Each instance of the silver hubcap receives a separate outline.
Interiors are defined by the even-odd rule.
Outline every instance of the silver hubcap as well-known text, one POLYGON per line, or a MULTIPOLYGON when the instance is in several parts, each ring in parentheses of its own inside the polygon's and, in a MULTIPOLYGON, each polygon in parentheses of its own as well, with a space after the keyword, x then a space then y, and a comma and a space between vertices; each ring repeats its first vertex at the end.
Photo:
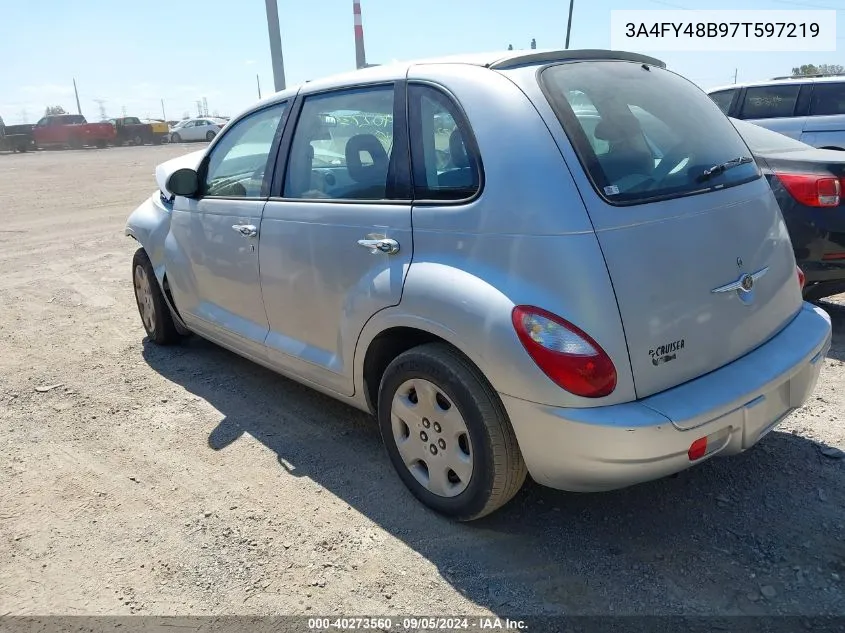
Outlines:
POLYGON ((154 332, 155 316, 155 307, 153 301, 152 290, 148 276, 142 265, 135 266, 134 277, 134 288, 139 309, 144 325, 148 332, 154 332))
POLYGON ((404 382, 394 394, 391 410, 392 430, 397 447, 405 465, 418 482, 433 494, 444 497, 453 497, 463 492, 469 484, 472 475, 473 465, 468 428, 457 407, 434 383, 423 379, 417 378, 404 382))

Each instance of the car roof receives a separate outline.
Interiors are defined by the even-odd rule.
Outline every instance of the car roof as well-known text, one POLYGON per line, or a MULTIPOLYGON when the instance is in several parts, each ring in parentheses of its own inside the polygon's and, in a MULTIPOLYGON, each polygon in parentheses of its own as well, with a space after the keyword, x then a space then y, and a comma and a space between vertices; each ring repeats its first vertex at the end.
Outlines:
POLYGON ((395 81, 406 77, 410 68, 420 65, 441 64, 460 64, 488 68, 494 70, 504 70, 521 66, 572 60, 611 60, 632 61, 665 68, 665 63, 655 58, 635 53, 597 49, 535 49, 528 51, 499 51, 453 55, 402 61, 396 61, 383 65, 372 65, 368 67, 307 82, 286 89, 266 97, 252 106, 249 110, 291 98, 302 90, 305 94, 314 92, 358 84, 377 83, 381 81, 395 81))
POLYGON ((791 85, 813 83, 840 83, 845 82, 845 75, 836 75, 832 76, 818 76, 798 77, 780 78, 751 82, 745 82, 723 85, 707 89, 708 93, 731 89, 777 85, 791 85))

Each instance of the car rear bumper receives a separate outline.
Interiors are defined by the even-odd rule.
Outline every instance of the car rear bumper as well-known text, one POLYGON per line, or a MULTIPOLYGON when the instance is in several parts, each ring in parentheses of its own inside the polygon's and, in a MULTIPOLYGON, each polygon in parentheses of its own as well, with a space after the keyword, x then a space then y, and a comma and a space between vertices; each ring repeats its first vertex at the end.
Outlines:
POLYGON ((589 492, 615 489, 673 474, 717 455, 737 454, 749 448, 807 400, 815 387, 824 358, 831 345, 831 328, 829 316, 821 309, 805 303, 799 313, 788 326, 765 344, 734 362, 703 376, 645 399, 617 405, 584 409, 557 408, 538 404, 502 394, 502 400, 508 412, 530 474, 537 482, 551 487, 578 492, 589 492), (708 453, 703 457, 692 462, 688 455, 691 443, 704 437, 708 437, 708 453))

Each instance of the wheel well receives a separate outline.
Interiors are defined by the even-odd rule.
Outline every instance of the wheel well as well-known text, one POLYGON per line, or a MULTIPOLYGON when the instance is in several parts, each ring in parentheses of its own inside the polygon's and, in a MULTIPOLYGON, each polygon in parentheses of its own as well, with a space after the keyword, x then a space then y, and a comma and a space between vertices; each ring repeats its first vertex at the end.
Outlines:
POLYGON ((443 342, 449 344, 445 340, 431 333, 408 327, 394 327, 380 333, 370 344, 366 353, 363 369, 364 391, 370 411, 375 414, 377 410, 378 392, 382 377, 389 364, 400 354, 414 347, 431 342, 443 342))

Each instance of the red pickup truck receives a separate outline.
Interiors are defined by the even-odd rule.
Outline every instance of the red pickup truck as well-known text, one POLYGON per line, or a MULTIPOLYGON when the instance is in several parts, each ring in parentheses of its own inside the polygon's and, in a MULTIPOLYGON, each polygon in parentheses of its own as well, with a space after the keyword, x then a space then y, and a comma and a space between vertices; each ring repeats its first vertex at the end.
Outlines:
POLYGON ((57 147, 80 148, 87 145, 91 145, 102 148, 114 141, 116 134, 114 126, 107 122, 101 123, 88 123, 83 115, 77 115, 64 114, 46 116, 37 123, 32 132, 37 148, 57 147))

